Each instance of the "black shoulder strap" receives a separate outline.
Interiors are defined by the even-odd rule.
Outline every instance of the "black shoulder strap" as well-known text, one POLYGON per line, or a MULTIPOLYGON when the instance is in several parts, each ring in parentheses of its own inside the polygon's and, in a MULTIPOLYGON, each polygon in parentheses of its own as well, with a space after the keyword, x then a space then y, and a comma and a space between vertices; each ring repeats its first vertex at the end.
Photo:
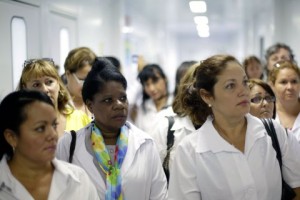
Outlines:
POLYGON ((71 130, 71 134, 72 138, 70 145, 70 149, 69 154, 70 152, 69 157, 69 163, 72 163, 74 153, 76 144, 76 132, 73 130, 71 130))
POLYGON ((276 156, 278 160, 280 167, 281 170, 282 166, 282 157, 280 147, 277 136, 273 123, 271 119, 261 119, 261 120, 263 123, 268 134, 271 138, 272 142, 272 145, 276 152, 276 156))
POLYGON ((163 165, 164 171, 166 175, 167 181, 169 181, 169 166, 170 152, 174 144, 174 131, 171 130, 172 127, 174 123, 174 117, 170 116, 166 116, 166 117, 168 120, 168 126, 167 143, 167 154, 163 162, 163 165))

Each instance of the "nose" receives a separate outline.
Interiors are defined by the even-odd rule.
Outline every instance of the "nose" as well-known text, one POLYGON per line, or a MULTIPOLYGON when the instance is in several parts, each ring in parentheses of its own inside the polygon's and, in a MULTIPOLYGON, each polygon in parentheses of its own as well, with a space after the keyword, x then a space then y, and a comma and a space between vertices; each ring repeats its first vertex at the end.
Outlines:
POLYGON ((47 136, 47 140, 50 141, 59 139, 58 138, 58 133, 56 128, 52 126, 51 127, 48 132, 47 136))
POLYGON ((49 88, 46 86, 48 85, 42 84, 40 88, 41 91, 47 94, 49 94, 49 88))
POLYGON ((117 99, 114 105, 114 109, 124 109, 125 105, 125 103, 118 99, 118 101, 117 99))

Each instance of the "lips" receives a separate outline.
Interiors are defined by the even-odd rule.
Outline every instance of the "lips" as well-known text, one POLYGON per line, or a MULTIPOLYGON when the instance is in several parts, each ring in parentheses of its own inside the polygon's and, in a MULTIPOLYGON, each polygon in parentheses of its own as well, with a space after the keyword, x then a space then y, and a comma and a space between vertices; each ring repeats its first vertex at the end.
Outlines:
POLYGON ((248 100, 244 100, 245 101, 241 101, 239 104, 238 102, 238 105, 242 105, 249 104, 249 101, 248 100))
POLYGON ((51 151, 55 151, 56 149, 56 145, 49 145, 51 146, 47 146, 44 150, 51 151))

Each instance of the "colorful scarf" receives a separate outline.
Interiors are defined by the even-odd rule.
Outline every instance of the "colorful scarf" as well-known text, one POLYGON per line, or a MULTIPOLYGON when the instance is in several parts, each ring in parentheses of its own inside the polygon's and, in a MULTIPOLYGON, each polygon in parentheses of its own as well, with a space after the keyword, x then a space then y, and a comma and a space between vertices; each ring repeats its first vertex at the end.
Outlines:
POLYGON ((99 165, 106 174, 106 184, 107 188, 105 196, 105 200, 123 200, 122 189, 122 184, 120 168, 125 157, 127 151, 128 141, 128 127, 124 125, 121 129, 119 137, 117 141, 115 154, 114 159, 114 166, 111 160, 102 135, 100 130, 94 123, 92 127, 91 142, 92 140, 92 147, 96 157, 99 165))

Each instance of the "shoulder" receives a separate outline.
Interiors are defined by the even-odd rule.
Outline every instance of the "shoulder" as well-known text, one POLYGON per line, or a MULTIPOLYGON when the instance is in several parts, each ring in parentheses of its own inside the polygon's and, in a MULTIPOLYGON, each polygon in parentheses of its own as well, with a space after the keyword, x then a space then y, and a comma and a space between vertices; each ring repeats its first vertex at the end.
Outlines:
POLYGON ((57 172, 63 176, 67 177, 65 178, 71 177, 74 181, 79 182, 84 178, 88 176, 86 172, 80 167, 61 160, 59 160, 55 158, 52 162, 55 167, 55 170, 57 170, 57 172))

